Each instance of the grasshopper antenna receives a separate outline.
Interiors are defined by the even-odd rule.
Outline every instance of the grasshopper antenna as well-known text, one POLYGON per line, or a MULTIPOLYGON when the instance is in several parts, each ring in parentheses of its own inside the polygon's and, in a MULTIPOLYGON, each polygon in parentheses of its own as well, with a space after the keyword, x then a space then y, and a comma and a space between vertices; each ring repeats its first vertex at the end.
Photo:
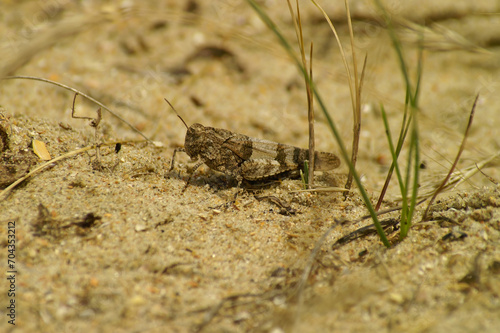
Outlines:
POLYGON ((183 123, 188 130, 189 128, 183 119, 178 113, 171 103, 165 98, 164 99, 169 105, 179 118, 183 123))

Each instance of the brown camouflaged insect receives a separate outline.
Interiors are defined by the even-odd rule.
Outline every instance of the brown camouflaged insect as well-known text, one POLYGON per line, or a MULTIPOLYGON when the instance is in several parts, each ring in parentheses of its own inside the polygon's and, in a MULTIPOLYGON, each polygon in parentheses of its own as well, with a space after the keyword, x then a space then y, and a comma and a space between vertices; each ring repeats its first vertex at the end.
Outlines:
MULTIPOLYGON (((193 171, 201 165, 205 164, 212 169, 235 177, 239 185, 244 180, 252 182, 261 181, 272 178, 295 178, 300 176, 300 172, 309 156, 308 150, 288 145, 251 137, 223 129, 204 126, 198 123, 188 126, 178 114, 170 103, 165 99, 187 128, 184 147, 176 149, 172 158, 171 170, 173 169, 175 154, 179 151, 183 151, 194 160, 199 160, 193 171)), ((337 168, 340 164, 340 159, 334 154, 326 152, 315 152, 315 171, 325 171, 337 168)))

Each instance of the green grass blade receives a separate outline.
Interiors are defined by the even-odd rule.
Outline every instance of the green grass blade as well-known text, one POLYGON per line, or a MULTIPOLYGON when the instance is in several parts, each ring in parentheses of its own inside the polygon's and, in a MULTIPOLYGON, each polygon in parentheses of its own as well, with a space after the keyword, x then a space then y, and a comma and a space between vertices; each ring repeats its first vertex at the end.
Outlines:
POLYGON ((400 187, 400 190, 403 195, 403 207, 406 200, 406 195, 403 194, 406 193, 405 184, 403 180, 399 166, 398 159, 398 155, 396 150, 395 150, 390 129, 386 112, 382 104, 381 106, 381 111, 387 138, 388 140, 390 150, 393 161, 392 164, 394 166, 400 187))
POLYGON ((392 165, 395 169, 399 184, 400 188, 400 192, 402 196, 402 201, 401 222, 400 220, 401 225, 407 225, 408 209, 407 181, 403 181, 403 179, 399 165, 398 161, 399 153, 401 149, 398 142, 399 151, 395 150, 386 113, 385 108, 381 105, 382 116, 391 154, 393 160, 392 165))
POLYGON ((408 67, 403 52, 403 48, 399 40, 396 35, 394 27, 390 18, 387 12, 379 0, 375 0, 387 25, 388 32, 398 59, 406 90, 405 107, 400 137, 396 151, 398 155, 407 135, 408 131, 411 129, 409 149, 406 171, 402 193, 403 201, 401 217, 401 224, 400 239, 405 238, 410 228, 417 202, 419 174, 420 149, 417 117, 418 107, 418 99, 420 91, 423 66, 422 48, 419 48, 419 53, 417 69, 417 75, 415 88, 413 88, 409 73, 408 67), (408 202, 409 192, 410 187, 412 189, 410 202, 408 202))
POLYGON ((300 71, 309 79, 312 90, 322 111, 326 118, 333 135, 339 146, 343 158, 353 175, 360 193, 371 216, 380 238, 383 243, 386 247, 390 247, 390 244, 381 225, 371 202, 362 184, 359 176, 350 161, 346 148, 340 135, 317 89, 313 82, 311 82, 306 69, 302 65, 293 51, 290 45, 286 40, 277 27, 267 15, 254 0, 246 0, 257 13, 270 30, 277 36, 279 41, 295 62, 300 71))

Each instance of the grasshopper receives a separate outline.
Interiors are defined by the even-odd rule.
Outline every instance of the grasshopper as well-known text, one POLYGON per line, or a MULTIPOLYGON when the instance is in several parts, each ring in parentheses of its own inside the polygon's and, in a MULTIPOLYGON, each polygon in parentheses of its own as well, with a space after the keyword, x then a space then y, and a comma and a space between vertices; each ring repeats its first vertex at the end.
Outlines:
MULTIPOLYGON (((239 185, 244 180, 251 182, 261 181, 272 178, 295 178, 300 176, 300 172, 309 156, 309 150, 293 146, 251 137, 224 129, 205 126, 198 123, 188 126, 175 110, 171 104, 165 99, 187 128, 184 147, 174 150, 170 171, 174 168, 174 161, 177 151, 183 151, 194 160, 199 160, 193 171, 204 163, 212 169, 232 176, 237 180, 239 185)), ((326 152, 315 152, 315 171, 325 171, 337 168, 340 164, 340 158, 334 154, 326 152)))

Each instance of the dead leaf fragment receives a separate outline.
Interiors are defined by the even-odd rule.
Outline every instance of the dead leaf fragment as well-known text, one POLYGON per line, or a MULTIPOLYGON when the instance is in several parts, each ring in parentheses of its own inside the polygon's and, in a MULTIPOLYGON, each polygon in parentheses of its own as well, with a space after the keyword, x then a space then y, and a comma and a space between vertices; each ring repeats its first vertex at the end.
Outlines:
POLYGON ((32 144, 33 150, 36 155, 42 160, 49 161, 47 160, 51 160, 51 157, 48 151, 44 142, 34 139, 33 138, 32 144))

